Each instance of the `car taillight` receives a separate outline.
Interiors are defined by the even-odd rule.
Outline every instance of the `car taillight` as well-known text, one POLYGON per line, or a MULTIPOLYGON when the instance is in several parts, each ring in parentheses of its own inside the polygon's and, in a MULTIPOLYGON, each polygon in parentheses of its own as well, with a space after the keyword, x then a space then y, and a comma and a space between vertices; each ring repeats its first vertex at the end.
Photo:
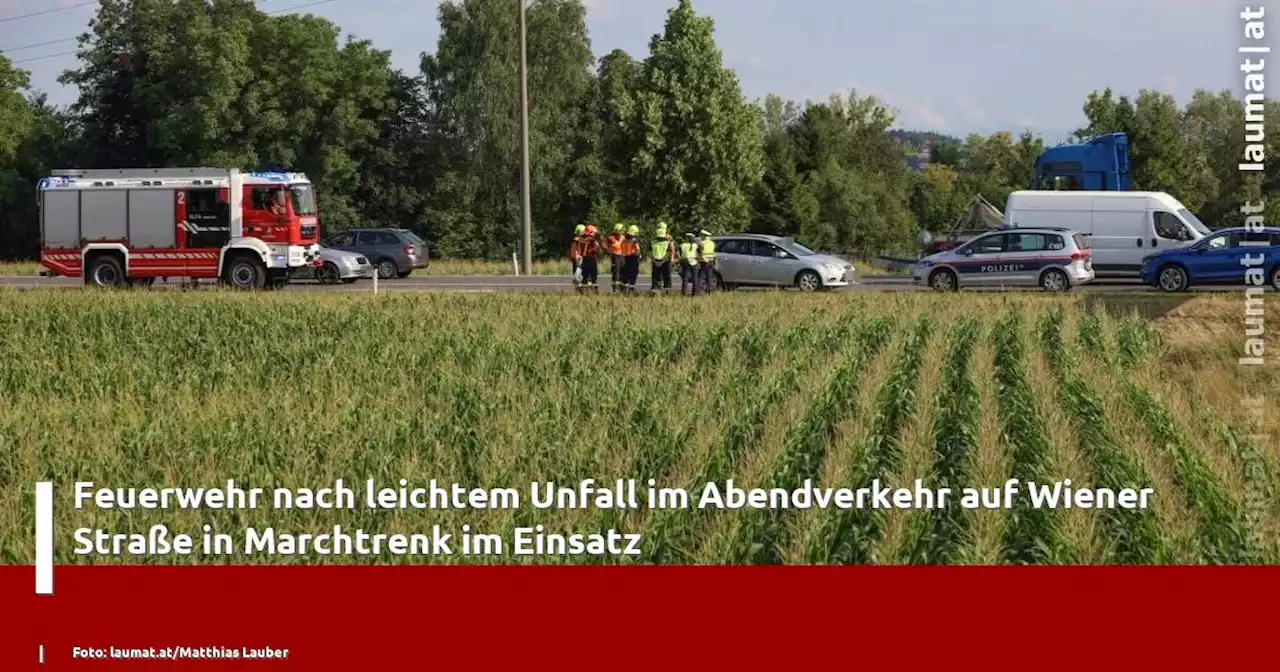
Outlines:
POLYGON ((1090 250, 1085 250, 1083 251, 1079 251, 1072 253, 1071 258, 1074 260, 1085 260, 1089 259, 1091 254, 1090 250))
POLYGON ((416 250, 414 245, 405 245, 404 249, 404 253, 411 256, 416 254, 416 250))

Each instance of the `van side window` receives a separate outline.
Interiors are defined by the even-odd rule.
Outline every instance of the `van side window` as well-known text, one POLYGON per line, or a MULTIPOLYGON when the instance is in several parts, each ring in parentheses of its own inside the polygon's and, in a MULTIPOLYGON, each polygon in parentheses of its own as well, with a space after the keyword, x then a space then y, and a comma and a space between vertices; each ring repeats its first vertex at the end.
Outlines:
POLYGON ((1156 234, 1161 238, 1172 240, 1188 240, 1189 236, 1184 225, 1174 214, 1166 212, 1154 212, 1154 226, 1156 234))

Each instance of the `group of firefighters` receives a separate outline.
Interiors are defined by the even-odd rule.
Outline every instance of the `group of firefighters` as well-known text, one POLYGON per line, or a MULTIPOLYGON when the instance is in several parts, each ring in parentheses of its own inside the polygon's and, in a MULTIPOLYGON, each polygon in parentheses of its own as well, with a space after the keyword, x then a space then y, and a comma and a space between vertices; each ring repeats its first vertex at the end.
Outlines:
MULTIPOLYGON (((617 293, 635 294, 642 254, 639 226, 626 227, 619 223, 602 242, 599 238, 599 230, 593 225, 579 225, 575 228, 569 254, 573 266, 574 284, 580 293, 597 290, 599 260, 607 254, 611 262, 612 290, 617 293)), ((703 229, 696 233, 686 233, 686 241, 677 245, 665 222, 659 222, 650 245, 651 291, 656 294, 670 292, 672 284, 672 268, 678 264, 682 295, 687 294, 695 296, 712 292, 716 284, 715 261, 715 244, 709 231, 703 229)))

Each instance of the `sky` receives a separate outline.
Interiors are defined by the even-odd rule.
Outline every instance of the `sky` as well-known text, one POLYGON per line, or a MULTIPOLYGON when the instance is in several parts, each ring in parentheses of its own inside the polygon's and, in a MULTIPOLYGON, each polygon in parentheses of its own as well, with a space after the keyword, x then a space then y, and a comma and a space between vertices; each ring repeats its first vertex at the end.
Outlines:
MULTIPOLYGON (((898 127, 954 134, 1030 129, 1052 144, 1083 124, 1082 104, 1091 91, 1108 87, 1123 94, 1151 88, 1169 93, 1184 103, 1196 89, 1243 91, 1236 47, 1243 41, 1242 2, 1221 0, 767 0, 694 0, 695 10, 713 17, 726 64, 738 73, 746 96, 756 99, 772 92, 792 100, 824 100, 833 93, 850 91, 874 95, 898 112, 898 127)), ((259 0, 263 11, 297 9, 330 18, 344 30, 392 52, 394 66, 416 71, 420 53, 433 51, 438 34, 437 0, 259 0)), ((72 37, 85 28, 94 6, 76 7, 35 17, 4 20, 10 17, 80 4, 86 0, 0 0, 0 50, 32 74, 33 87, 47 92, 55 104, 71 102, 74 92, 55 83, 59 72, 75 64, 72 41, 25 49, 16 48, 72 37)), ((676 0, 586 0, 593 51, 601 56, 618 47, 643 58, 650 38, 662 30, 667 11, 676 0)))

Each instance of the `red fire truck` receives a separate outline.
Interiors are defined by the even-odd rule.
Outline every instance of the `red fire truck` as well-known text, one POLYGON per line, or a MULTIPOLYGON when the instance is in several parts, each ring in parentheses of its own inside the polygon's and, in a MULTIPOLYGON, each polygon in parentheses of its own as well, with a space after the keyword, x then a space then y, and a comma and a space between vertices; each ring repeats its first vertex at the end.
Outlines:
POLYGON ((150 284, 157 278, 215 278, 235 288, 248 289, 283 286, 291 269, 320 263, 318 215, 313 185, 304 174, 279 172, 242 172, 235 169, 197 168, 167 168, 163 169, 80 170, 57 171, 39 183, 42 249, 40 261, 52 276, 83 277, 86 284, 107 287, 150 284))

